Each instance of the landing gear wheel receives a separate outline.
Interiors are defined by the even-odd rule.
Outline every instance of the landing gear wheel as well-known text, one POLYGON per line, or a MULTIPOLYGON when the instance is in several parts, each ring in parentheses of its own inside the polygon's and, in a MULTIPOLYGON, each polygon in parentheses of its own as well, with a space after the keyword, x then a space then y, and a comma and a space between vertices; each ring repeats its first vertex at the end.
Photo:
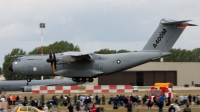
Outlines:
POLYGON ((31 82, 32 79, 31 78, 27 78, 27 82, 31 82))
POLYGON ((76 78, 76 82, 80 82, 80 78, 76 78))
POLYGON ((72 81, 76 81, 76 78, 72 78, 72 81))
POLYGON ((86 78, 82 78, 82 82, 86 82, 86 78))
POLYGON ((93 82, 93 78, 89 78, 89 82, 93 82))

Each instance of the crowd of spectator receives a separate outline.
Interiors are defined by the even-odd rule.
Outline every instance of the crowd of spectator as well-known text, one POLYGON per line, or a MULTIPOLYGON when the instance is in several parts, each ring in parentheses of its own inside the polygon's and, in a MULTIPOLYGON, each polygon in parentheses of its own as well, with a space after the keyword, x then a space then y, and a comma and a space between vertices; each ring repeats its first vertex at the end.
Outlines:
POLYGON ((94 97, 92 94, 86 95, 78 95, 74 94, 72 97, 69 93, 68 95, 53 95, 52 98, 47 100, 44 95, 41 95, 38 99, 31 96, 28 98, 27 96, 9 95, 7 97, 3 96, 1 97, 0 102, 4 102, 7 101, 9 106, 10 105, 16 105, 20 104, 26 106, 30 105, 35 107, 46 112, 49 112, 49 110, 56 111, 58 110, 58 105, 66 107, 69 111, 69 112, 73 112, 74 110, 82 112, 87 112, 91 111, 92 112, 96 112, 97 109, 95 105, 104 105, 107 103, 110 105, 113 105, 113 109, 117 109, 121 107, 123 107, 127 108, 127 112, 132 112, 132 108, 137 108, 138 105, 141 105, 146 106, 146 109, 150 109, 155 108, 157 107, 159 112, 163 112, 163 108, 164 106, 168 106, 168 112, 179 112, 181 111, 180 106, 185 105, 187 105, 185 109, 182 110, 185 112, 189 112, 191 111, 189 107, 189 105, 199 105, 200 103, 200 97, 198 94, 197 96, 193 95, 184 95, 176 96, 173 98, 162 96, 148 97, 150 96, 144 95, 145 96, 135 95, 131 94, 130 96, 121 95, 117 95, 115 96, 111 95, 107 100, 108 102, 106 102, 106 97, 103 95, 96 94, 94 97))

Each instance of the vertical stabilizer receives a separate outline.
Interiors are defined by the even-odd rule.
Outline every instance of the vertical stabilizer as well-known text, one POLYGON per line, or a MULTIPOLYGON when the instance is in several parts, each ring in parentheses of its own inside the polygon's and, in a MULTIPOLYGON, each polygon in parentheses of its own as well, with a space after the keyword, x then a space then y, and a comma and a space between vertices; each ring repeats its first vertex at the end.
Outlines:
POLYGON ((198 26, 196 25, 187 23, 191 20, 178 21, 172 20, 161 19, 160 23, 158 27, 147 43, 143 49, 144 50, 159 50, 163 52, 169 52, 171 48, 172 48, 174 44, 177 40, 181 34, 187 26, 198 26))

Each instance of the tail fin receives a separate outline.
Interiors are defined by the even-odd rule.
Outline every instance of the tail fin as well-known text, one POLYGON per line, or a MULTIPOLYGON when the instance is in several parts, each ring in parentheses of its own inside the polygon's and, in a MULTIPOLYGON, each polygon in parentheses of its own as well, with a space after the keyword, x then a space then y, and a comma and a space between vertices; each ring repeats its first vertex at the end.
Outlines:
POLYGON ((162 19, 160 22, 159 26, 158 27, 147 43, 143 49, 144 50, 159 50, 163 52, 169 52, 172 47, 179 37, 183 31, 186 27, 187 26, 198 26, 194 24, 190 24, 187 22, 192 20, 188 20, 180 21, 170 20, 162 19))

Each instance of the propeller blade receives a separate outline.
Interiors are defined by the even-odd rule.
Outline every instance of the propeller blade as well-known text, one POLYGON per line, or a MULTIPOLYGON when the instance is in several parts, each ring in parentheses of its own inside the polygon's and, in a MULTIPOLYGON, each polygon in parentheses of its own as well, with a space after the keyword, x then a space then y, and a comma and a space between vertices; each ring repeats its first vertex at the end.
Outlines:
POLYGON ((49 59, 52 59, 52 50, 50 50, 49 57, 49 59))
POLYGON ((54 61, 55 70, 57 69, 57 65, 56 67, 57 63, 55 53, 54 51, 53 53, 54 61))
POLYGON ((53 61, 52 67, 52 69, 55 75, 56 72, 55 63, 53 61))

